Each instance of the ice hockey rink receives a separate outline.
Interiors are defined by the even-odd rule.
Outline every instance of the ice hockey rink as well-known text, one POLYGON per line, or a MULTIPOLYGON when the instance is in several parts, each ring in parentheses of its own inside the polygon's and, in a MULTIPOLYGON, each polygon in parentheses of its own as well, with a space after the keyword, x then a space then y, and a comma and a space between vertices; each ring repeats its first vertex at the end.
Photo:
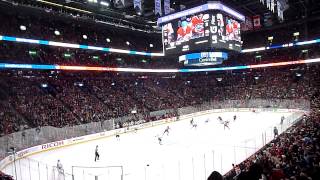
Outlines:
MULTIPOLYGON (((227 112, 225 113, 215 113, 208 115, 200 116, 193 118, 198 128, 192 128, 190 124, 190 119, 183 120, 170 123, 149 128, 141 129, 135 132, 121 134, 119 140, 114 136, 44 152, 16 161, 17 180, 24 180, 61 179, 72 180, 71 174, 74 174, 74 180, 122 180, 160 180, 205 180, 210 174, 214 170, 223 174, 227 172, 232 168, 232 163, 237 164, 244 160, 255 152, 266 143, 273 139, 273 130, 274 126, 278 127, 280 133, 290 126, 292 119, 292 113, 261 112, 257 113, 251 112, 227 112), (61 162, 65 172, 63 176, 56 173, 53 175, 50 171, 51 167, 56 166, 58 158, 61 162), (95 145, 99 146, 100 159, 96 162, 94 160, 95 145), (221 116, 223 120, 228 120, 230 129, 224 127, 218 120, 218 116, 221 116), (162 134, 168 125, 170 129, 169 135, 162 134), (283 125, 280 125, 280 120, 282 116, 287 117, 283 125), (162 146, 158 141, 158 136, 162 137, 162 146), (237 115, 237 119, 233 121, 233 115, 237 115)), ((13 165, 9 165, 4 171, 10 174, 14 173, 13 165)))

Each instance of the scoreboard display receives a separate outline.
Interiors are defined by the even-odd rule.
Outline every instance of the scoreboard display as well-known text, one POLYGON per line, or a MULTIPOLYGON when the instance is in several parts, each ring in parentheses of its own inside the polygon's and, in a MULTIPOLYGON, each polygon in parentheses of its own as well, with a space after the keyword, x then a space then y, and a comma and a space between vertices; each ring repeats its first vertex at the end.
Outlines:
POLYGON ((210 15, 206 13, 200 13, 198 14, 185 17, 180 19, 176 19, 162 26, 163 43, 165 54, 178 54, 182 52, 188 52, 193 50, 202 49, 206 48, 208 45, 210 37, 210 15))
POLYGON ((240 22, 233 18, 218 11, 207 11, 171 20, 171 21, 162 24, 163 45, 164 51, 166 55, 179 55, 184 54, 190 52, 206 50, 225 50, 236 51, 240 52, 241 50, 242 43, 241 39, 240 22))
POLYGON ((210 31, 211 48, 224 49, 231 50, 240 52, 241 50, 242 45, 241 36, 241 32, 240 23, 234 19, 230 17, 224 15, 220 13, 218 13, 211 16, 210 31))

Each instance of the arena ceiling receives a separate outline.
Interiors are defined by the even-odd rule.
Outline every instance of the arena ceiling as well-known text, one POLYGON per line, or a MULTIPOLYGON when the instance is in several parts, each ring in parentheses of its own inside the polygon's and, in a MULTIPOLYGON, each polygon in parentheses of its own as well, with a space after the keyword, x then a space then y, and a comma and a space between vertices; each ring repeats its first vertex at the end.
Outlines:
MULTIPOLYGON (((93 3, 88 0, 36 0, 32 1, 28 0, 0 0, 3 2, 16 2, 25 4, 30 3, 34 5, 45 6, 56 6, 53 4, 57 4, 83 10, 92 12, 96 15, 116 23, 127 24, 131 27, 149 30, 155 30, 156 25, 156 21, 158 17, 154 15, 154 0, 144 0, 143 13, 139 16, 133 7, 133 0, 124 0, 126 5, 120 5, 115 3, 116 0, 96 0, 97 2, 104 1, 108 2, 109 6, 102 6, 98 3, 93 3)), ((308 17, 320 16, 320 0, 288 0, 289 8, 285 13, 285 18, 287 22, 308 17)), ((260 0, 220 0, 225 4, 233 8, 247 16, 261 15, 269 11, 266 6, 260 3, 260 0)), ((171 0, 171 7, 177 11, 180 10, 181 5, 188 8, 203 4, 207 2, 207 0, 171 0)))

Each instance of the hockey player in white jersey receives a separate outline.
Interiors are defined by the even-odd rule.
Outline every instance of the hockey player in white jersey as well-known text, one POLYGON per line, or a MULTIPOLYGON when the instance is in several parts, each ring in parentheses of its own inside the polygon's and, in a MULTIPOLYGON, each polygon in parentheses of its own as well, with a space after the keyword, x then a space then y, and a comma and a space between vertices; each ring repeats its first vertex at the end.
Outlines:
POLYGON ((170 128, 171 127, 167 126, 163 133, 164 134, 162 135, 167 134, 168 137, 169 133, 170 128))

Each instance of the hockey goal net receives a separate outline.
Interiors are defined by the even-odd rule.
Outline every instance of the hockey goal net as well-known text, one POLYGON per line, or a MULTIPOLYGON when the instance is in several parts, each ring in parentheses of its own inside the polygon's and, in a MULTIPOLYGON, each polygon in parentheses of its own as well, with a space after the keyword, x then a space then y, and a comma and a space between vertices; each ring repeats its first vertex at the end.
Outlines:
POLYGON ((121 166, 107 166, 95 167, 77 166, 73 166, 72 169, 72 180, 123 180, 123 167, 121 166))
POLYGON ((62 169, 60 169, 55 166, 55 167, 52 168, 52 170, 51 172, 50 170, 48 176, 51 177, 47 179, 52 180, 72 180, 72 174, 66 172, 62 169))

